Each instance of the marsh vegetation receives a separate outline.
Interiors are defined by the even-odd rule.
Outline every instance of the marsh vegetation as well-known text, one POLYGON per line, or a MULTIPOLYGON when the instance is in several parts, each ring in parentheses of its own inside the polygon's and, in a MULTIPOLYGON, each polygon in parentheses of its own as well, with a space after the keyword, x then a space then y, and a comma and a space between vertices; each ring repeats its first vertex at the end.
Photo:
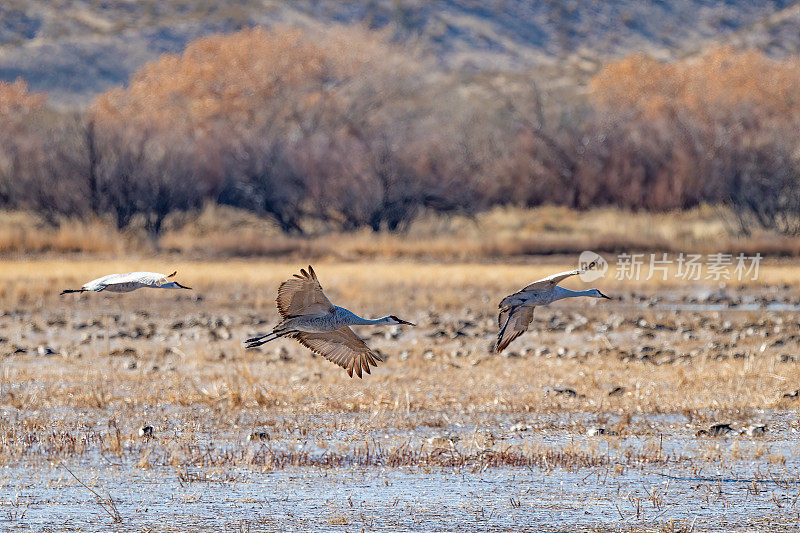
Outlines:
POLYGON ((489 355, 496 324, 494 295, 503 295, 525 281, 564 267, 555 257, 550 265, 440 264, 405 262, 322 263, 315 265, 331 299, 378 315, 387 301, 421 326, 362 332, 387 360, 361 381, 289 341, 275 341, 260 351, 244 351, 240 340, 278 319, 273 304, 275 286, 297 265, 250 260, 181 264, 181 277, 194 283, 195 293, 59 296, 53 288, 120 267, 115 261, 6 262, 0 269, 2 352, 0 460, 5 468, 1 491, 7 527, 24 529, 43 524, 55 514, 82 530, 107 529, 114 521, 101 507, 113 501, 123 530, 204 528, 301 529, 322 523, 332 529, 445 526, 455 513, 478 527, 514 529, 555 516, 576 527, 691 527, 693 522, 726 527, 779 526, 796 519, 797 467, 794 437, 800 375, 796 365, 800 327, 792 318, 800 304, 800 293, 790 284, 797 269, 774 261, 762 267, 762 281, 714 289, 669 282, 598 281, 618 301, 580 306, 564 302, 537 311, 533 329, 503 356, 489 355), (94 496, 59 466, 63 463, 102 497, 94 496), (731 430, 700 433, 723 423, 731 430))

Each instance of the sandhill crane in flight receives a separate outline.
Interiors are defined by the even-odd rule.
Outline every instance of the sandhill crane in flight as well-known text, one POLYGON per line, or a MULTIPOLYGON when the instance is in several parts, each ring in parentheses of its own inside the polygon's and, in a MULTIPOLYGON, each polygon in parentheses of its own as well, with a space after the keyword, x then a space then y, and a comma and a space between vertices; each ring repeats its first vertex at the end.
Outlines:
POLYGON ((365 319, 342 307, 334 306, 324 294, 313 267, 309 266, 308 271, 304 269, 279 286, 276 302, 282 320, 270 333, 247 339, 246 348, 254 348, 281 337, 293 338, 309 349, 345 369, 350 377, 355 373, 360 379, 363 372, 370 373, 370 365, 375 366, 384 359, 374 352, 350 329, 350 325, 413 324, 392 315, 376 319, 365 319))
POLYGON ((176 271, 169 275, 159 273, 147 272, 135 272, 107 275, 84 284, 81 289, 66 289, 61 292, 61 295, 69 293, 93 291, 98 292, 104 291, 125 293, 133 291, 137 289, 145 287, 163 289, 192 289, 175 281, 168 281, 168 279, 173 277, 178 273, 176 271))
POLYGON ((517 292, 504 298, 499 305, 498 327, 500 328, 494 348, 495 353, 503 351, 515 339, 525 332, 532 321, 535 305, 544 306, 561 299, 582 296, 611 299, 597 289, 590 289, 582 291, 573 291, 556 285, 561 281, 571 276, 578 275, 595 267, 597 263, 593 262, 584 269, 580 269, 558 273, 534 282, 517 292))

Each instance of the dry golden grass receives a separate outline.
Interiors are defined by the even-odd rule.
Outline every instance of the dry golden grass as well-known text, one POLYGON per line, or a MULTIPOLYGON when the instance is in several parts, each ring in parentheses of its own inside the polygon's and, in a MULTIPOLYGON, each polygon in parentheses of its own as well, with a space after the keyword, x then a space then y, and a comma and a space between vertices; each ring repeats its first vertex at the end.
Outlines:
POLYGON ((781 236, 770 232, 757 232, 747 239, 738 237, 733 216, 725 209, 707 206, 688 211, 659 214, 629 212, 611 208, 601 208, 584 211, 552 206, 532 209, 496 208, 473 217, 428 215, 421 218, 401 234, 377 233, 366 230, 345 234, 333 233, 302 239, 283 236, 274 226, 232 210, 208 207, 199 217, 200 223, 185 223, 167 233, 161 240, 163 249, 183 253, 251 256, 256 255, 344 259, 348 260, 394 258, 468 261, 536 255, 575 253, 588 249, 611 252, 639 250, 689 252, 743 251, 774 255, 797 255, 800 251, 800 239, 781 236), (229 238, 233 230, 237 239, 229 238))
POLYGON ((94 254, 120 253, 134 245, 131 238, 113 230, 108 224, 97 220, 85 222, 72 220, 64 221, 57 229, 39 223, 27 213, 15 212, 0 212, 0 253, 11 254, 39 254, 51 252, 60 253, 71 253, 80 252, 94 254))
POLYGON ((232 208, 209 206, 199 213, 176 215, 167 221, 165 233, 155 243, 136 230, 119 232, 107 222, 96 220, 88 222, 66 221, 57 229, 43 225, 26 213, 0 213, 0 253, 7 255, 56 254, 83 252, 94 256, 107 257, 159 253, 193 258, 236 257, 263 257, 305 260, 318 259, 354 261, 369 259, 395 259, 453 261, 505 260, 534 255, 575 254, 587 249, 610 253, 626 251, 711 252, 743 252, 774 256, 800 256, 800 239, 763 231, 744 238, 738 236, 733 216, 725 209, 707 206, 688 211, 662 214, 628 212, 610 208, 576 211, 561 207, 543 207, 534 209, 496 208, 475 217, 425 215, 401 233, 376 233, 366 230, 349 233, 332 232, 320 227, 310 227, 307 237, 286 236, 272 222, 232 208))
MULTIPOLYGON (((663 311, 649 308, 633 293, 656 296, 682 283, 599 281, 593 284, 622 299, 614 302, 562 302, 540 310, 531 331, 511 346, 516 358, 488 354, 494 336, 496 303, 505 294, 534 279, 572 265, 421 264, 408 262, 320 263, 315 265, 331 300, 366 315, 396 313, 417 322, 419 327, 398 332, 398 340, 387 339, 383 330, 364 330, 368 342, 389 358, 366 380, 350 380, 336 366, 312 356, 293 341, 278 341, 262 351, 244 351, 241 340, 275 323, 274 297, 277 284, 299 268, 296 264, 241 260, 221 262, 183 263, 137 259, 108 261, 4 262, 0 267, 0 303, 16 312, 3 318, 5 402, 23 409, 36 405, 100 409, 111 407, 125 411, 156 405, 203 405, 225 410, 267 407, 276 412, 374 412, 395 418, 414 412, 542 413, 563 411, 668 412, 751 409, 783 405, 782 389, 800 381, 800 368, 780 360, 783 353, 793 354, 798 327, 789 314, 759 310, 722 313, 713 311, 663 311), (136 270, 179 270, 179 279, 195 288, 193 294, 138 291, 127 295, 94 294, 58 296, 59 289, 76 286, 103 273, 136 270), (547 393, 552 386, 573 387, 583 398, 547 393), (675 350, 646 357, 636 350, 645 345, 675 350), (40 345, 51 347, 61 357, 42 359, 36 351, 40 345), (625 394, 608 396, 611 386, 623 386, 625 394), (732 342, 731 335, 749 328, 753 331, 732 342), (22 355, 9 353, 17 345, 28 351, 22 355), (548 348, 548 352, 536 355, 535 349, 548 348)), ((774 287, 797 283, 800 273, 795 265, 775 263, 762 265, 762 279, 740 290, 762 295, 762 283, 774 287)), ((578 288, 582 283, 573 279, 567 286, 578 288)))

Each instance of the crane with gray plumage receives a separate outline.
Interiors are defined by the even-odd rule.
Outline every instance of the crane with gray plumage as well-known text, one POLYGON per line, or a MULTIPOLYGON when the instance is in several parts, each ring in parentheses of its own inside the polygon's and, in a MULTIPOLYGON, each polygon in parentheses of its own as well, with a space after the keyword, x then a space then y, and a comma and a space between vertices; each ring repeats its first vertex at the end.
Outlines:
POLYGON ((534 282, 519 291, 504 298, 499 305, 498 327, 500 328, 494 348, 494 353, 499 353, 508 347, 510 343, 525 332, 532 321, 535 307, 547 305, 560 299, 583 296, 595 298, 612 299, 596 289, 591 289, 580 291, 575 291, 559 286, 558 283, 569 277, 581 274, 596 267, 596 263, 592 262, 585 268, 557 273, 534 282))
POLYGON ((333 305, 325 295, 313 268, 309 265, 308 272, 304 269, 279 286, 276 304, 282 320, 270 333, 257 336, 246 340, 246 349, 255 348, 280 337, 293 338, 315 353, 344 368, 350 377, 355 373, 360 379, 363 372, 370 373, 370 366, 374 366, 383 361, 379 354, 373 352, 350 327, 354 325, 416 325, 392 315, 376 319, 362 318, 345 308, 333 305))
POLYGON ((190 287, 182 285, 176 281, 169 281, 169 278, 176 276, 177 270, 169 275, 151 272, 133 272, 117 274, 112 274, 101 277, 84 284, 81 289, 65 289, 60 294, 89 292, 87 291, 99 292, 103 291, 123 293, 130 292, 142 288, 173 289, 191 289, 190 287))

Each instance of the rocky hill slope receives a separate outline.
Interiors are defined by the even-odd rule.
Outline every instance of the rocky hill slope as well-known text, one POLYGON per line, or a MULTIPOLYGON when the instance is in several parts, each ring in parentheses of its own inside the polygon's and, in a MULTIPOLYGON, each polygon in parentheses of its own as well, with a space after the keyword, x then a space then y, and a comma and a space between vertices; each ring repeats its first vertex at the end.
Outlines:
POLYGON ((164 52, 180 52, 188 41, 213 33, 229 32, 246 26, 288 24, 314 29, 324 25, 359 23, 391 32, 395 39, 417 42, 438 58, 444 66, 469 72, 491 69, 524 69, 536 66, 578 65, 588 72, 605 59, 640 50, 664 58, 695 52, 714 42, 729 42, 737 46, 762 48, 776 55, 800 50, 800 6, 789 0, 742 1, 668 0, 642 2, 634 0, 555 0, 545 1, 505 0, 371 0, 357 1, 321 0, 233 0, 226 2, 201 0, 7 0, 0 4, 0 80, 26 79, 33 90, 50 92, 52 102, 65 106, 83 106, 97 93, 126 82, 132 71, 164 52))

